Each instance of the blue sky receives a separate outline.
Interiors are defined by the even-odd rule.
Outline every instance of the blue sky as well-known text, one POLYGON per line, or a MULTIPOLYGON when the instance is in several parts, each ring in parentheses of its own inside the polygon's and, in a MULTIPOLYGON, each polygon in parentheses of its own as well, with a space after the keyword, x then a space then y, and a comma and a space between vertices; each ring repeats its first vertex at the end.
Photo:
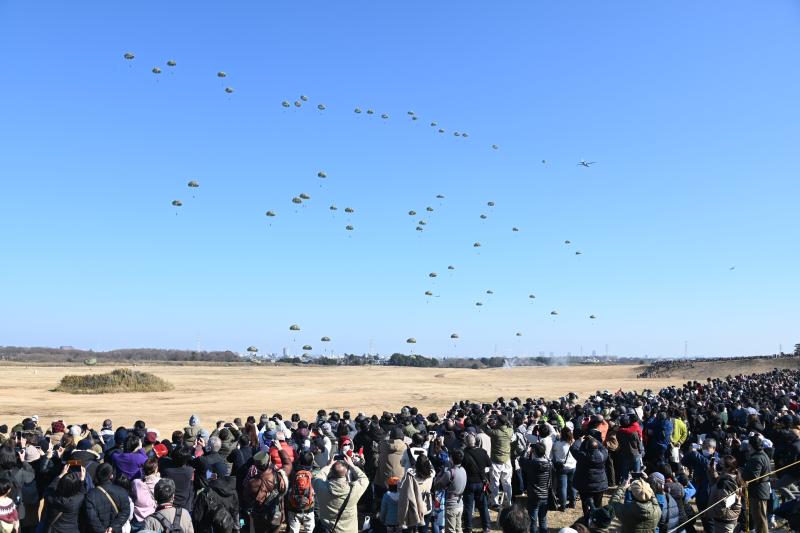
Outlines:
POLYGON ((382 2, 350 0, 343 2, 50 2, 0 2, 0 97, 0 280, 0 345, 72 345, 97 349, 144 346, 239 350, 255 344, 264 352, 295 350, 329 335, 335 352, 406 351, 405 338, 416 337, 416 353, 467 355, 605 352, 629 355, 682 354, 685 339, 692 354, 770 353, 800 342, 798 181, 800 8, 791 0, 648 3, 637 1, 382 2), (311 99, 300 109, 281 107, 303 94, 311 99), (290 199, 303 191, 312 197, 297 209, 290 199), (354 107, 375 109, 377 115, 353 114, 354 107), (582 158, 599 162, 588 169, 575 165, 582 158), (191 178, 202 184, 194 193, 185 186, 191 178), (421 233, 413 229, 421 218, 429 223, 421 233))

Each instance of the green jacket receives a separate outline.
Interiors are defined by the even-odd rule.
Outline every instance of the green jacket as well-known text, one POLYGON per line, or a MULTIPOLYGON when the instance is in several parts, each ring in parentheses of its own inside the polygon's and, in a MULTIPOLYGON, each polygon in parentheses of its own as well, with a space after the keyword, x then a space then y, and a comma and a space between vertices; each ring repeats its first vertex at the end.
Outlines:
POLYGON ((626 487, 620 487, 614 495, 611 501, 616 517, 621 522, 621 527, 620 531, 623 533, 653 533, 657 528, 661 515, 661 510, 655 496, 649 501, 644 503, 633 500, 629 502, 625 502, 626 487))
POLYGON ((351 482, 344 478, 334 479, 328 479, 332 465, 328 465, 314 473, 312 484, 315 490, 316 504, 320 519, 332 528, 339 511, 347 497, 348 493, 352 490, 347 506, 342 513, 341 517, 333 533, 358 533, 358 524, 357 505, 359 500, 370 484, 365 474, 357 466, 351 469, 351 482))
POLYGON ((493 463, 505 463, 510 461, 511 455, 511 444, 513 437, 513 429, 506 425, 494 428, 484 425, 482 428, 483 432, 490 437, 491 443, 491 451, 490 458, 493 463))

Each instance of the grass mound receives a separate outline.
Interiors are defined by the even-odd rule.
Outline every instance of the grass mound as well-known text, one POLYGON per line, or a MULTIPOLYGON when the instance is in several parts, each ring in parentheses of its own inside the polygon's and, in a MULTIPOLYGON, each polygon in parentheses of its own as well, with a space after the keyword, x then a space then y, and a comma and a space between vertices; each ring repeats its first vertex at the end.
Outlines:
POLYGON ((152 374, 128 369, 116 369, 108 373, 85 375, 65 375, 54 391, 75 394, 97 394, 139 392, 164 392, 174 389, 172 384, 152 374))

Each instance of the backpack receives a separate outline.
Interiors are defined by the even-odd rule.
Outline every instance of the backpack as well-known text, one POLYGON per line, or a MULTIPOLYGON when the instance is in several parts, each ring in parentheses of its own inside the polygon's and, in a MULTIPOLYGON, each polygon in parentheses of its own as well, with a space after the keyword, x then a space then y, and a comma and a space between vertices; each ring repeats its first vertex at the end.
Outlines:
POLYGON ((257 466, 252 466, 243 485, 243 499, 246 504, 252 506, 263 506, 273 501, 280 493, 281 488, 285 487, 285 482, 281 476, 282 471, 277 471, 270 467, 263 471, 258 470, 257 466))
POLYGON ((169 523, 164 515, 159 511, 152 516, 159 522, 162 527, 164 533, 185 533, 180 524, 181 520, 182 510, 180 507, 175 507, 175 515, 171 523, 169 523))
POLYGON ((229 533, 235 530, 236 525, 230 512, 212 489, 203 488, 198 494, 194 504, 194 512, 195 518, 204 514, 210 518, 210 522, 215 533, 229 533))
POLYGON ((308 512, 314 508, 315 500, 315 493, 312 484, 312 476, 310 470, 299 470, 293 473, 289 485, 287 496, 287 502, 290 509, 297 512, 308 512))

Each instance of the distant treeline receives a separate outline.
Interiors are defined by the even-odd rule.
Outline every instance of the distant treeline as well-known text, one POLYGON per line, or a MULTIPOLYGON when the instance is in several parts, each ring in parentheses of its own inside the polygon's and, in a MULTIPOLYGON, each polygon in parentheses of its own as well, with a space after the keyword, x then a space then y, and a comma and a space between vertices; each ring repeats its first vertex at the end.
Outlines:
POLYGON ((22 347, 0 347, 0 360, 49 363, 80 362, 90 359, 95 359, 99 362, 122 361, 141 361, 222 362, 231 362, 242 361, 236 353, 229 351, 199 351, 156 349, 124 349, 101 352, 68 348, 22 347))

